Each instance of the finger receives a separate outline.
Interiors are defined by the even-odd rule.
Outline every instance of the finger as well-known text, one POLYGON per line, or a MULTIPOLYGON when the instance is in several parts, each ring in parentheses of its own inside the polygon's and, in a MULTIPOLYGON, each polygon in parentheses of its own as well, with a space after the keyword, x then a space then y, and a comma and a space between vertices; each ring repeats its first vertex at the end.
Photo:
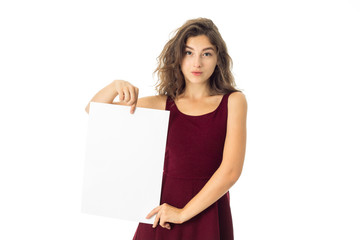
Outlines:
POLYGON ((124 94, 122 89, 121 88, 118 92, 119 96, 119 100, 121 103, 124 99, 124 94))
POLYGON ((166 228, 170 230, 171 228, 170 224, 168 223, 166 223, 165 225, 165 229, 166 228))
POLYGON ((125 102, 129 102, 130 98, 130 96, 129 89, 125 88, 127 89, 124 89, 124 93, 125 97, 124 100, 125 102))
POLYGON ((132 104, 130 111, 131 114, 134 114, 136 108, 137 102, 137 92, 136 87, 134 90, 133 88, 129 91, 131 91, 131 102, 130 100, 129 104, 132 104))
POLYGON ((155 228, 158 224, 160 219, 161 213, 161 211, 159 211, 156 216, 155 220, 153 224, 153 228, 155 228))
POLYGON ((139 88, 136 88, 136 99, 138 99, 139 93, 139 88))
POLYGON ((161 211, 162 215, 161 213, 160 222, 160 227, 161 225, 164 229, 166 226, 165 226, 166 224, 166 219, 167 221, 166 215, 164 211, 166 210, 167 206, 167 204, 165 203, 160 206, 162 206, 161 211))
POLYGON ((135 94, 136 94, 135 101, 134 105, 135 103, 135 107, 134 112, 137 106, 137 103, 139 95, 139 90, 137 87, 136 90, 135 94))
POLYGON ((146 216, 146 218, 150 218, 160 210, 161 206, 159 206, 155 208, 146 216))
POLYGON ((130 112, 132 114, 134 114, 135 110, 136 103, 135 105, 134 103, 131 107, 130 112))
POLYGON ((168 228, 166 226, 167 223, 164 216, 163 215, 160 219, 160 226, 164 228, 168 228))
POLYGON ((133 87, 129 89, 130 93, 130 99, 129 104, 131 104, 135 103, 137 99, 135 87, 133 87))

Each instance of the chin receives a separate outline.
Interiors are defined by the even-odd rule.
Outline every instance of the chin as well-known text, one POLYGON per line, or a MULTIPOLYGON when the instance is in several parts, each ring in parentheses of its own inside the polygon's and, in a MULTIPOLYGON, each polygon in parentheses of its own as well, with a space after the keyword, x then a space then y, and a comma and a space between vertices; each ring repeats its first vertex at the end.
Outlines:
POLYGON ((186 82, 195 83, 193 84, 200 83, 206 83, 209 79, 210 78, 206 78, 206 80, 203 78, 197 78, 192 76, 189 78, 187 78, 186 82))
POLYGON ((188 80, 187 82, 194 84, 199 84, 208 82, 205 80, 188 80))

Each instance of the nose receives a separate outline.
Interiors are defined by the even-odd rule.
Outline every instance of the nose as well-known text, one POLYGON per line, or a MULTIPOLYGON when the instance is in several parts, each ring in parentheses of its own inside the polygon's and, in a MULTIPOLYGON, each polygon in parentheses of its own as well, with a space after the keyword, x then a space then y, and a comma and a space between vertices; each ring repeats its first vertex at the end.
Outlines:
POLYGON ((199 56, 194 56, 194 59, 193 66, 197 68, 201 67, 201 56, 197 55, 199 56))

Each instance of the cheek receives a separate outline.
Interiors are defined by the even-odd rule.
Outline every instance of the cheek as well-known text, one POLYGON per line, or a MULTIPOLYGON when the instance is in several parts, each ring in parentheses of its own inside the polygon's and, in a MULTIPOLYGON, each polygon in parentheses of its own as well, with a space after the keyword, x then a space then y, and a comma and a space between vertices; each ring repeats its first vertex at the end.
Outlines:
POLYGON ((213 62, 210 64, 210 68, 214 71, 217 65, 217 64, 216 60, 215 62, 213 62))
POLYGON ((218 63, 217 59, 216 57, 213 63, 214 65, 214 69, 216 67, 218 63))
POLYGON ((188 68, 188 62, 185 60, 184 59, 181 63, 180 67, 182 71, 187 68, 188 68))

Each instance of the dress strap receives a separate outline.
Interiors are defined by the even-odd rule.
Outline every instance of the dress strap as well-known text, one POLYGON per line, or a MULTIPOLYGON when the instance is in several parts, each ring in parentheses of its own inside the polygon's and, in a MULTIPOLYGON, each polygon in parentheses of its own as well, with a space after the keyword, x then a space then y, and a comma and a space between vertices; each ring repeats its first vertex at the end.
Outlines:
POLYGON ((168 97, 167 95, 166 106, 166 110, 170 110, 172 106, 174 103, 174 102, 169 95, 168 97))

